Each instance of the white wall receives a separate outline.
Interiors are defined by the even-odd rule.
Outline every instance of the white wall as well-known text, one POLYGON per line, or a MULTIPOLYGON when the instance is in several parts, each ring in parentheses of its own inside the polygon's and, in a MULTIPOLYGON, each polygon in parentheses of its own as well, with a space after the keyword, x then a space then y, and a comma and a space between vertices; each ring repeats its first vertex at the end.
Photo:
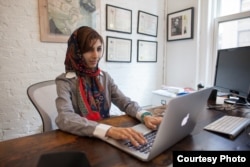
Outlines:
POLYGON ((102 15, 101 19, 101 23, 102 31, 105 36, 109 36, 125 38, 132 38, 132 49, 133 53, 132 58, 132 63, 127 64, 121 63, 104 63, 100 65, 106 70, 114 77, 116 82, 122 89, 126 90, 126 94, 131 97, 137 101, 139 101, 141 105, 145 106, 151 104, 151 91, 160 87, 162 83, 163 73, 163 67, 164 47, 163 43, 165 39, 164 36, 165 33, 164 28, 165 23, 164 12, 164 0, 157 1, 147 0, 148 1, 140 0, 135 1, 131 0, 127 1, 117 0, 102 0, 101 3, 102 9, 101 13, 105 13, 105 5, 110 4, 124 8, 132 10, 132 36, 127 34, 111 32, 105 30, 105 15, 102 15), (137 33, 137 24, 138 10, 140 10, 157 15, 159 23, 158 28, 158 34, 157 38, 145 35, 141 35, 137 33), (143 40, 158 41, 158 52, 157 63, 137 63, 137 40, 143 40))
MULTIPOLYGON (((46 43, 40 42, 39 25, 38 0, 26 0, 22 1, 8 0, 10 1, 0 0, 0 93, 0 141, 33 134, 42 132, 42 122, 37 112, 28 99, 26 92, 28 86, 34 83, 45 80, 53 79, 58 75, 64 71, 64 62, 65 52, 67 47, 66 43, 46 43)), ((109 72, 124 93, 140 103, 142 106, 151 104, 151 91, 160 87, 163 76, 163 62, 165 33, 164 28, 165 24, 164 9, 164 0, 153 1, 151 0, 129 0, 125 1, 121 0, 100 0, 101 4, 100 13, 101 17, 100 32, 106 39, 106 35, 111 36, 127 38, 131 38, 133 43, 132 54, 132 63, 106 63, 104 57, 99 66, 109 72), (133 25, 132 34, 127 34, 108 32, 105 29, 105 7, 106 3, 133 10, 133 25), (137 13, 139 9, 159 16, 159 26, 157 38, 136 34, 137 18, 137 13), (137 39, 154 40, 158 40, 158 59, 157 63, 136 63, 137 49, 137 39)))
POLYGON ((213 7, 217 0, 179 0, 177 4, 175 0, 168 0, 166 4, 166 15, 170 13, 178 11, 192 7, 194 7, 194 22, 193 33, 194 31, 193 39, 182 40, 169 42, 166 42, 166 62, 164 65, 166 68, 164 75, 164 84, 168 85, 184 87, 189 87, 197 89, 197 84, 200 83, 204 84, 207 87, 213 85, 212 72, 211 74, 212 66, 213 26, 213 7))
POLYGON ((182 40, 167 42, 166 45, 166 61, 165 82, 167 85, 185 87, 191 87, 196 89, 197 82, 200 82, 198 77, 199 73, 199 59, 200 59, 198 55, 199 39, 198 40, 199 35, 198 18, 199 1, 195 0, 188 0, 190 1, 183 0, 179 0, 177 4, 175 0, 168 0, 166 5, 167 11, 166 9, 167 14, 171 13, 192 7, 194 7, 194 35, 193 39, 182 40))

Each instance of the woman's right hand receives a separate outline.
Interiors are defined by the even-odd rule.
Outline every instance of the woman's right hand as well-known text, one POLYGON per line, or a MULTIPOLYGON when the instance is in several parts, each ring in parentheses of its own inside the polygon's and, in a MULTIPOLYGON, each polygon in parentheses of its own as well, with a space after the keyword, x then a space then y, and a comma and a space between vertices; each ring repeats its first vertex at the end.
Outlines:
POLYGON ((127 140, 131 141, 132 144, 137 147, 137 146, 142 145, 147 143, 147 141, 144 137, 143 134, 140 133, 136 131, 132 128, 113 127, 112 127, 107 131, 106 136, 109 137, 110 137, 117 140, 127 140))

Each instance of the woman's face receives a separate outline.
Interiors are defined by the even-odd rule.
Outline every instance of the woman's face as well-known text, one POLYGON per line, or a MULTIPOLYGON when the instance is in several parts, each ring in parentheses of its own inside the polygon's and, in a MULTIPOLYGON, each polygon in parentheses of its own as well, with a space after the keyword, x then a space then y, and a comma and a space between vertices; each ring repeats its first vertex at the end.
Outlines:
POLYGON ((91 50, 83 54, 83 57, 87 66, 90 68, 96 68, 97 64, 98 64, 101 57, 102 57, 103 47, 103 46, 100 40, 99 39, 95 41, 91 41, 96 43, 92 44, 94 45, 91 44, 92 48, 91 50))

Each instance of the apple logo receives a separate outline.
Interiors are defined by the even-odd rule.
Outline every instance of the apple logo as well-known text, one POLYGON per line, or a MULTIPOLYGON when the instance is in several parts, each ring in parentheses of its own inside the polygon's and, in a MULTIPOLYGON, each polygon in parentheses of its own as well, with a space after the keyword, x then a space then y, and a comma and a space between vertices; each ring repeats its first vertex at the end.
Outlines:
POLYGON ((181 123, 181 126, 185 126, 188 121, 189 117, 189 112, 183 119, 181 123))

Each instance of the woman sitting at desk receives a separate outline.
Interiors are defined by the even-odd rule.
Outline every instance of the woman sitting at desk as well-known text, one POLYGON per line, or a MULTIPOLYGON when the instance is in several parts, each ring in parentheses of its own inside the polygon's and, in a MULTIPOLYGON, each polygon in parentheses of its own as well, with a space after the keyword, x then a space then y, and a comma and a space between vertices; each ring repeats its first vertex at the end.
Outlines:
POLYGON ((122 139, 126 140, 127 139, 131 141, 133 145, 137 146, 146 143, 146 141, 142 134, 130 128, 115 127, 96 122, 102 119, 110 117, 110 110, 111 102, 115 104, 119 109, 132 117, 135 117, 144 123, 149 128, 154 129, 161 123, 161 118, 152 116, 150 113, 142 109, 136 102, 132 101, 120 91, 109 74, 101 70, 98 66, 98 64, 103 55, 104 42, 103 39, 96 31, 89 27, 83 26, 73 32, 68 41, 68 45, 65 62, 65 70, 67 71, 56 78, 56 83, 58 96, 56 100, 56 104, 58 112, 58 117, 56 118, 56 122, 59 128, 64 131, 81 136, 108 137, 119 140, 122 139))

